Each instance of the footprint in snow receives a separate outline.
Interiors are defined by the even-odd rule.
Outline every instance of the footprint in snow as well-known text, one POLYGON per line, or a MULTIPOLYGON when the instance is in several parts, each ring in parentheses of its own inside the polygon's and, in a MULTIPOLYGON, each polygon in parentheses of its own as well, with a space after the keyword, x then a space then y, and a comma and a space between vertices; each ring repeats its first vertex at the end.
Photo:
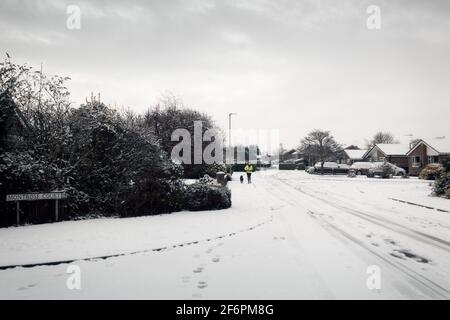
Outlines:
POLYGON ((199 281, 198 285, 197 287, 201 289, 206 288, 208 286, 206 282, 204 281, 199 281))
POLYGON ((203 267, 199 267, 195 269, 192 271, 195 273, 201 273, 203 271, 203 267))
POLYGON ((394 240, 390 239, 385 239, 385 242, 391 244, 392 245, 396 245, 397 244, 394 240))
POLYGON ((30 284, 25 287, 21 287, 16 290, 21 291, 27 290, 29 289, 37 286, 37 284, 30 284))
POLYGON ((430 260, 426 258, 419 255, 413 253, 409 250, 402 249, 400 250, 393 250, 396 251, 390 254, 393 256, 401 259, 405 259, 407 258, 415 260, 416 262, 423 263, 428 263, 431 261, 430 260))
POLYGON ((220 257, 214 257, 212 260, 212 262, 216 263, 220 261, 220 257))

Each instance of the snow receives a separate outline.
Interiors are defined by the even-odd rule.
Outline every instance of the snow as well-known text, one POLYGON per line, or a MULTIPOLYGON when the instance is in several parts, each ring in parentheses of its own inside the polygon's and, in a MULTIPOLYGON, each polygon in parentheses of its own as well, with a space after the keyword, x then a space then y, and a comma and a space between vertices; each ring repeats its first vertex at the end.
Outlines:
POLYGON ((186 185, 190 185, 194 184, 198 182, 198 179, 183 179, 183 183, 186 185))
POLYGON ((346 150, 348 149, 344 150, 347 155, 350 159, 362 159, 364 155, 368 150, 364 149, 365 150, 346 150))
POLYGON ((446 138, 441 138, 443 139, 433 139, 425 141, 428 142, 430 146, 440 153, 443 154, 450 154, 450 140, 446 138))
POLYGON ((387 156, 402 155, 406 155, 406 154, 410 149, 409 145, 407 144, 377 144, 376 146, 387 156))
POLYGON ((309 175, 302 171, 284 171, 268 170, 254 174, 253 184, 240 184, 238 180, 231 182, 233 205, 230 209, 213 212, 182 212, 169 215, 124 219, 105 219, 56 223, 45 225, 0 229, 0 265, 29 263, 99 256, 113 253, 134 252, 138 253, 97 260, 81 260, 64 264, 0 270, 0 298, 46 299, 50 298, 93 299, 107 298, 168 299, 434 299, 450 299, 450 214, 394 201, 389 198, 396 198, 450 210, 450 200, 429 197, 430 187, 428 182, 415 179, 372 179, 356 177, 309 175), (77 264, 81 270, 82 290, 70 290, 66 288, 67 266, 77 264), (381 290, 369 290, 367 286, 368 267, 377 265, 381 271, 381 290), (160 251, 145 251, 149 248, 168 247, 160 251))

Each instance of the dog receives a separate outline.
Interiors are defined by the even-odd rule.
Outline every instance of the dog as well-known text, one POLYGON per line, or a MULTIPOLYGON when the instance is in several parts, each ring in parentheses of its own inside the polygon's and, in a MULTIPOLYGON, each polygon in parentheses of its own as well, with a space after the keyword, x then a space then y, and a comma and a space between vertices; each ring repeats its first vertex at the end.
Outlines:
POLYGON ((242 175, 241 174, 240 179, 241 185, 244 181, 244 176, 242 175))

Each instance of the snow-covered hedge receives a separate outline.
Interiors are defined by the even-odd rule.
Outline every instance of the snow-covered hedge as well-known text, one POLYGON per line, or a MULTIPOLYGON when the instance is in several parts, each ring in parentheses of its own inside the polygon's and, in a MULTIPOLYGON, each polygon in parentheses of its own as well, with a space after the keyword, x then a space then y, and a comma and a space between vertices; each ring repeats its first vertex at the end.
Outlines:
POLYGON ((223 209, 231 207, 231 192, 226 186, 222 186, 213 184, 195 183, 196 184, 189 185, 185 187, 183 198, 183 208, 190 211, 211 210, 223 209))
MULTIPOLYGON (((192 210, 222 209, 231 205, 229 190, 214 186, 204 185, 185 188, 182 180, 183 176, 199 178, 207 174, 215 178, 217 172, 227 169, 222 165, 202 165, 182 166, 171 161, 170 152, 174 142, 170 140, 173 129, 191 127, 193 121, 200 120, 204 121, 205 128, 214 127, 214 123, 209 117, 194 110, 180 110, 174 105, 164 110, 157 108, 150 110, 143 116, 128 112, 120 112, 94 98, 78 107, 71 106, 69 95, 65 82, 68 78, 54 76, 48 77, 25 66, 18 66, 7 59, 0 63, 0 209, 0 227, 12 225, 15 220, 15 203, 5 201, 8 194, 36 191, 45 192, 64 190, 70 197, 60 203, 60 220, 79 219, 95 216, 136 216, 175 212, 186 208, 192 210)), ((53 219, 52 201, 21 204, 22 223, 41 223, 53 219)))

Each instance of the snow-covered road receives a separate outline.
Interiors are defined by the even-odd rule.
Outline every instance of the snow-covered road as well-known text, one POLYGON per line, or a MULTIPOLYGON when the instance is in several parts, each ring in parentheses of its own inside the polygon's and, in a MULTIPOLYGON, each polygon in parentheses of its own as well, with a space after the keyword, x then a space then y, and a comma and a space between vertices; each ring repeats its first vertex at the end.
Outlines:
POLYGON ((253 185, 231 182, 233 205, 231 209, 214 212, 183 212, 170 215, 124 219, 104 219, 58 223, 46 225, 0 229, 0 266, 41 263, 45 264, 28 268, 20 267, 0 270, 0 298, 61 298, 228 299, 442 299, 450 299, 450 212, 450 200, 429 197, 430 189, 428 182, 412 179, 393 179, 389 180, 309 175, 303 172, 268 172, 256 173, 253 185), (81 268, 81 290, 69 290, 66 285, 68 267, 75 264, 81 268), (368 289, 368 270, 380 270, 381 289, 368 289), (395 201, 390 198, 412 202, 443 210, 439 211, 395 201), (120 254, 124 255, 104 259, 78 260, 120 254), (48 265, 44 263, 67 260, 64 264, 48 265))

